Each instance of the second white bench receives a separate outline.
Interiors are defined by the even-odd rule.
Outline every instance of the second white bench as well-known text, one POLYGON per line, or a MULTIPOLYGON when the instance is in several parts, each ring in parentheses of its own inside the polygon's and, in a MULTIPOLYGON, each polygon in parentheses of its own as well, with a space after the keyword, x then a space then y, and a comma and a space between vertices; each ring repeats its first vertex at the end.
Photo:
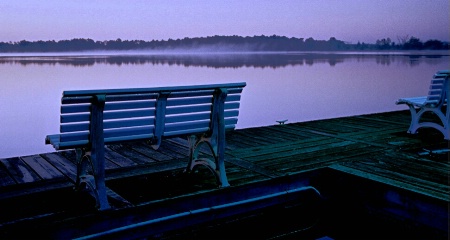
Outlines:
POLYGON ((450 108, 448 104, 448 100, 450 91, 449 88, 449 80, 450 70, 442 70, 435 73, 431 81, 429 89, 428 96, 423 96, 407 98, 401 98, 396 101, 396 104, 405 104, 409 107, 411 114, 411 123, 407 133, 416 134, 419 128, 423 128, 427 127, 436 129, 441 132, 446 140, 450 140, 450 108), (430 113, 434 114, 438 117, 440 122, 423 121, 423 117, 425 113, 430 113))

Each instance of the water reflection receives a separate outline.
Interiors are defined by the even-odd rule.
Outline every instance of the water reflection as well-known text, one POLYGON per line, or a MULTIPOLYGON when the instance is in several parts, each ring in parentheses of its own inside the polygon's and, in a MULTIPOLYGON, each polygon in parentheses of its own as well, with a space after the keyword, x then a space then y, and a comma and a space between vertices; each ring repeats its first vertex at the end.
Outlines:
POLYGON ((377 64, 386 65, 396 63, 413 66, 420 62, 433 63, 433 59, 438 59, 449 55, 449 51, 437 51, 432 53, 426 52, 371 52, 355 53, 349 52, 341 53, 337 52, 329 53, 266 53, 224 53, 220 54, 216 53, 182 53, 160 54, 132 55, 91 55, 47 56, 0 56, 0 64, 19 64, 24 66, 32 64, 45 65, 92 66, 97 64, 120 65, 142 65, 144 64, 192 67, 233 68, 249 67, 258 68, 277 68, 289 66, 300 66, 305 65, 310 66, 314 64, 323 63, 333 66, 349 61, 355 61, 359 62, 372 61, 377 64))
POLYGON ((97 53, 89 55, 80 55, 12 56, 0 55, 0 80, 2 84, 0 91, 0 158, 20 156, 55 151, 52 147, 43 143, 46 135, 59 132, 59 120, 61 93, 65 90, 154 87, 235 82, 247 82, 242 98, 237 129, 278 124, 277 120, 289 119, 286 124, 322 119, 407 109, 394 103, 400 97, 410 97, 419 96, 427 93, 431 77, 436 71, 449 68, 449 52, 439 54, 387 52, 343 53, 288 53, 252 54, 155 54, 101 55, 97 53))

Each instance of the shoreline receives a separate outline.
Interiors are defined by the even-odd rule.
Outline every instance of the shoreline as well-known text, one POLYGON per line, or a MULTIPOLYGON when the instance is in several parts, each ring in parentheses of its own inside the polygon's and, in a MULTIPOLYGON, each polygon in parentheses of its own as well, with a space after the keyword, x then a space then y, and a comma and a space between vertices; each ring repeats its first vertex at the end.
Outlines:
POLYGON ((88 57, 133 56, 140 57, 144 56, 167 55, 173 56, 180 55, 213 55, 217 56, 234 55, 343 55, 347 56, 362 55, 392 55, 399 56, 403 55, 408 56, 425 56, 429 55, 440 56, 450 56, 450 50, 380 50, 374 51, 370 50, 364 51, 348 51, 344 50, 340 51, 267 51, 238 51, 240 52, 232 51, 206 51, 184 50, 169 50, 165 51, 143 50, 130 50, 116 51, 107 50, 103 51, 88 51, 66 52, 23 52, 0 53, 0 59, 30 57, 74 57, 79 56, 88 57))

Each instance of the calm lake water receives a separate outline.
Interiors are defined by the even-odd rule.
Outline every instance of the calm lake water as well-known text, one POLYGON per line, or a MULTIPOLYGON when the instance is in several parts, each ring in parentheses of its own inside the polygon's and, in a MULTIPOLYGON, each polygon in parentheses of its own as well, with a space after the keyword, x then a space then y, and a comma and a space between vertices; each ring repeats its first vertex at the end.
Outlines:
POLYGON ((62 91, 69 90, 109 88, 131 88, 236 82, 247 82, 242 96, 240 113, 237 128, 246 128, 278 124, 276 120, 288 120, 287 123, 400 110, 407 110, 406 106, 396 106, 395 101, 400 97, 410 97, 427 94, 429 83, 433 74, 438 70, 450 69, 449 51, 439 52, 323 53, 213 54, 198 53, 192 54, 139 54, 135 53, 102 55, 97 53, 78 55, 73 54, 40 56, 12 55, 0 55, 0 79, 2 86, 0 90, 0 158, 4 158, 50 152, 55 151, 52 147, 45 144, 45 135, 59 133, 59 111, 62 91))

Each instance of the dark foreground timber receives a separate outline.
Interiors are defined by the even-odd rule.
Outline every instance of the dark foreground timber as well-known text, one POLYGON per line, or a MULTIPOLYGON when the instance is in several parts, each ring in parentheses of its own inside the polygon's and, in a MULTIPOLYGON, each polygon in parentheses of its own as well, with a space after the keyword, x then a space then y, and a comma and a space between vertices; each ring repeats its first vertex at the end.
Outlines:
POLYGON ((432 129, 423 129, 416 135, 406 134, 411 119, 408 111, 393 112, 307 122, 278 124, 272 126, 234 130, 226 135, 226 167, 230 187, 218 189, 212 174, 206 169, 199 168, 193 175, 184 175, 183 170, 187 162, 187 144, 185 139, 165 140, 157 151, 141 142, 112 145, 106 149, 107 165, 106 177, 108 197, 113 209, 101 212, 94 208, 95 201, 86 192, 75 192, 72 188, 76 173, 74 162, 75 154, 72 150, 37 155, 0 159, 0 239, 15 239, 27 236, 50 238, 85 238, 106 237, 176 239, 228 239, 232 238, 281 239, 297 238, 317 239, 325 236, 332 239, 375 239, 384 238, 407 239, 448 239, 449 170, 449 142, 444 140, 441 133, 432 129))

